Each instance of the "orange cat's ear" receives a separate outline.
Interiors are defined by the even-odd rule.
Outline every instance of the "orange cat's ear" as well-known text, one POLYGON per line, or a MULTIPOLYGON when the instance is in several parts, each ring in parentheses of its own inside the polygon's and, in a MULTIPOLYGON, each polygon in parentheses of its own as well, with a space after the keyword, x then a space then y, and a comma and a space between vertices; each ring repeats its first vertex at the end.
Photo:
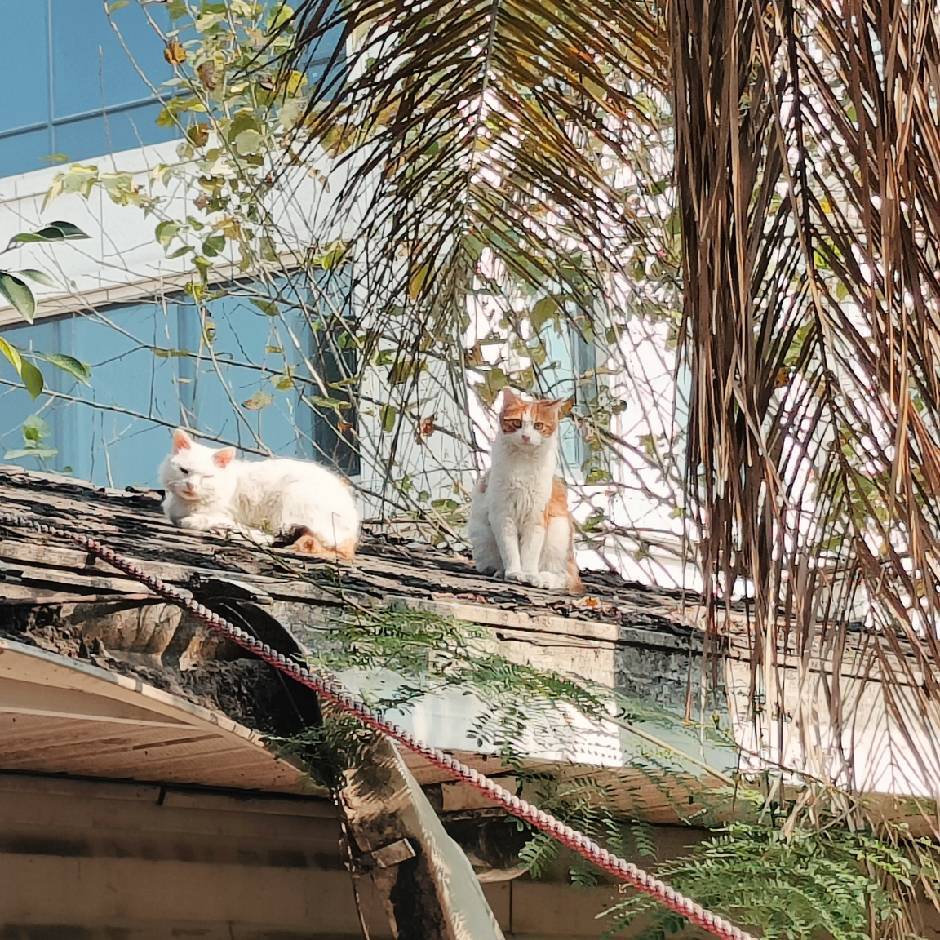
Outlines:
POLYGON ((173 431, 172 438, 172 452, 176 454, 191 447, 193 441, 190 435, 183 429, 178 428, 173 431))
POLYGON ((505 410, 510 407, 521 402, 521 400, 509 386, 504 387, 501 402, 501 409, 505 410))
POLYGON ((221 468, 227 467, 235 457, 236 451, 234 447, 226 447, 214 452, 213 457, 214 463, 221 468))
POLYGON ((563 400, 558 400, 554 403, 558 411, 558 415, 559 419, 563 418, 570 414, 575 404, 575 400, 574 396, 572 396, 563 400))

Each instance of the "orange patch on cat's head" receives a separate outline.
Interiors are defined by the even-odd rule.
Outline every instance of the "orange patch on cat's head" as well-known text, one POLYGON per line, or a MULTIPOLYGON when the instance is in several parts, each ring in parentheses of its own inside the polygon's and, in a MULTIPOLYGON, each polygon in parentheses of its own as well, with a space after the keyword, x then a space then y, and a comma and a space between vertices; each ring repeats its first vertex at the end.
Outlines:
POLYGON ((499 417, 501 427, 504 433, 511 433, 519 429, 524 418, 529 417, 538 432, 547 438, 557 431, 560 420, 570 413, 575 399, 539 399, 532 401, 525 401, 508 388, 504 389, 499 417))

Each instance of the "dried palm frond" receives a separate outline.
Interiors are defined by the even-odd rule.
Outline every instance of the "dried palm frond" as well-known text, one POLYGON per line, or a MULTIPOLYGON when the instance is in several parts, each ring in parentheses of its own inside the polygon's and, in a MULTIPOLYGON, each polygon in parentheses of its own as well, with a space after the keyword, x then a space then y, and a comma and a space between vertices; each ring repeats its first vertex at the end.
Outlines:
MULTIPOLYGON (((671 0, 665 29, 654 4, 607 2, 346 0, 339 14, 330 0, 301 0, 296 19, 300 50, 315 57, 333 30, 342 30, 352 53, 327 62, 295 139, 297 158, 328 154, 339 191, 328 222, 355 245, 357 295, 365 323, 384 323, 364 352, 387 351, 394 414, 384 455, 389 476, 401 454, 402 421, 427 414, 413 407, 429 374, 459 404, 468 372, 486 403, 506 380, 538 387, 544 378, 530 340, 553 317, 609 342, 606 368, 642 398, 653 386, 621 343, 626 317, 664 299, 634 290, 647 258, 671 263, 669 232, 681 230, 685 345, 691 377, 685 486, 694 505, 712 631, 722 628, 721 605, 743 581, 748 587, 752 673, 747 705, 757 762, 796 763, 808 775, 854 792, 894 788, 934 796, 940 779, 938 589, 940 534, 938 205, 940 35, 935 4, 809 0, 671 0), (677 224, 656 197, 669 189, 657 155, 674 143, 652 104, 659 94, 673 100, 677 224), (523 367, 485 359, 486 342, 509 331, 523 367)), ((597 422, 593 430, 624 464, 632 443, 597 422)), ((667 457, 662 478, 675 483, 667 457)))
MULTIPOLYGON (((862 3, 671 3, 667 37, 654 8, 641 3, 546 4, 520 0, 445 4, 351 0, 338 13, 331 0, 304 0, 295 19, 299 49, 315 57, 333 31, 342 30, 352 51, 325 64, 295 138, 296 157, 328 154, 339 191, 324 229, 342 227, 359 260, 354 281, 363 322, 385 324, 370 331, 363 354, 387 365, 391 391, 382 460, 390 478, 401 455, 405 420, 423 426, 429 387, 461 404, 466 374, 478 369, 480 397, 490 403, 501 383, 543 384, 531 341, 545 319, 565 319, 586 333, 613 332, 607 370, 636 381, 643 369, 624 355, 614 324, 629 299, 638 254, 668 256, 662 233, 627 195, 657 182, 638 142, 647 133, 652 153, 669 141, 646 104, 659 91, 674 95, 676 172, 684 249, 685 327, 692 384, 688 423, 687 487, 698 508, 706 592, 717 628, 718 599, 744 580, 752 594, 752 686, 755 750, 784 762, 797 754, 820 779, 877 789, 908 775, 921 793, 940 776, 934 672, 937 664, 937 386, 936 169, 940 164, 937 125, 937 23, 923 2, 893 12, 862 3), (884 759, 860 782, 856 731, 872 701, 865 680, 880 676, 878 726, 867 737, 917 755, 918 768, 884 759), (481 349, 501 330, 516 338, 521 368, 486 361, 481 349), (861 618, 867 639, 848 643, 861 618)), ((630 443, 598 425, 594 430, 623 461, 630 443)))
POLYGON ((668 122, 661 122, 668 67, 661 14, 654 2, 606 0, 586 5, 525 0, 459 0, 445 3, 390 0, 303 0, 293 20, 300 60, 316 60, 340 30, 348 51, 323 64, 293 142, 295 163, 329 159, 329 180, 336 197, 319 230, 341 233, 352 246, 356 306, 367 333, 362 355, 384 367, 391 390, 380 457, 390 478, 405 449, 422 443, 421 421, 434 411, 436 431, 473 443, 481 411, 466 402, 467 371, 483 405, 490 405, 504 383, 548 394, 559 393, 547 333, 568 331, 606 343, 607 352, 579 378, 593 389, 579 413, 586 435, 606 435, 613 448, 630 447, 609 425, 619 394, 597 374, 624 375, 624 329, 629 305, 669 306, 660 296, 642 296, 633 273, 649 260, 668 272, 678 239, 663 227, 662 211, 669 215, 668 122))
POLYGON ((677 165, 684 238, 685 317, 693 379, 687 470, 690 490, 698 497, 706 586, 717 630, 722 593, 744 578, 752 594, 752 646, 755 748, 808 763, 821 778, 861 790, 907 790, 935 800, 940 776, 940 447, 940 291, 937 250, 940 240, 940 17, 933 1, 873 4, 862 0, 724 0, 706 5, 674 0, 669 11, 676 101, 677 165))

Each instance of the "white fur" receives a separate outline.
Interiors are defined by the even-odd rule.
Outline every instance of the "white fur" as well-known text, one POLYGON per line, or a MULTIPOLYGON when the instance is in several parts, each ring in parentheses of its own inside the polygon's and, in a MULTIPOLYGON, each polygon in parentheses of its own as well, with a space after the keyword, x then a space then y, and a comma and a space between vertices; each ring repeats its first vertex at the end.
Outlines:
POLYGON ((557 431, 549 437, 534 429, 531 417, 527 412, 519 430, 509 433, 498 430, 491 454, 491 468, 476 486, 473 494, 468 531, 474 562, 478 571, 548 589, 562 589, 568 585, 568 562, 571 540, 571 524, 567 518, 553 517, 545 529, 544 511, 551 495, 553 478, 557 467, 557 431))
POLYGON ((301 528, 307 529, 325 548, 333 548, 358 538, 360 519, 351 489, 342 478, 315 463, 282 458, 242 461, 235 457, 233 448, 213 449, 195 442, 185 431, 176 430, 173 439, 173 449, 160 466, 159 475, 167 494, 162 506, 168 519, 177 526, 205 531, 236 531, 262 544, 271 544, 276 536, 287 535, 301 528))

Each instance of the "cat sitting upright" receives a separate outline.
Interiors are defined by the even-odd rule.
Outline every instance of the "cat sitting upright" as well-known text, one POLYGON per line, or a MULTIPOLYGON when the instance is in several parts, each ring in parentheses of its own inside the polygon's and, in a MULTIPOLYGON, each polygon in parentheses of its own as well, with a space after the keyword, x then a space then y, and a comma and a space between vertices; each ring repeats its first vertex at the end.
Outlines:
POLYGON ((301 553, 352 560, 359 534, 359 514, 348 481, 315 463, 283 458, 266 458, 255 461, 238 461, 234 447, 214 449, 198 443, 183 429, 173 431, 171 451, 160 466, 159 475, 166 492, 162 508, 168 519, 177 526, 202 531, 235 531, 260 544, 273 544, 276 540, 295 539, 288 548, 301 553))
POLYGON ((481 479, 474 490, 469 522, 469 534, 474 562, 478 571, 549 589, 564 589, 576 595, 583 592, 573 546, 574 525, 567 504, 567 494, 564 482, 554 475, 557 466, 558 424, 571 410, 573 400, 539 400, 527 402, 507 388, 503 394, 497 434, 492 450, 490 470, 481 479))

